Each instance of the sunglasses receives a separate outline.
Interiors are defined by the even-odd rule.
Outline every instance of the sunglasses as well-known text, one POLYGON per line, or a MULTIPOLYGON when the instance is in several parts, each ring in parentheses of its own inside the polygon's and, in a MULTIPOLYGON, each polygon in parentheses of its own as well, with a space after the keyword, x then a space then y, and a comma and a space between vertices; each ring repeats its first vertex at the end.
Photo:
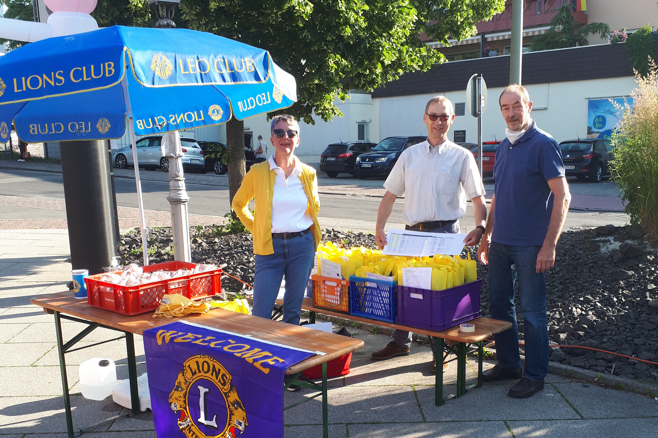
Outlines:
POLYGON ((273 133, 277 138, 281 138, 285 136, 287 133, 287 137, 293 139, 291 138, 295 138, 298 134, 298 132, 294 130, 288 130, 286 131, 282 129, 275 129, 274 128, 273 133))
POLYGON ((431 121, 434 122, 438 119, 440 118, 443 123, 447 122, 450 117, 449 115, 442 115, 430 114, 426 113, 426 114, 431 121))

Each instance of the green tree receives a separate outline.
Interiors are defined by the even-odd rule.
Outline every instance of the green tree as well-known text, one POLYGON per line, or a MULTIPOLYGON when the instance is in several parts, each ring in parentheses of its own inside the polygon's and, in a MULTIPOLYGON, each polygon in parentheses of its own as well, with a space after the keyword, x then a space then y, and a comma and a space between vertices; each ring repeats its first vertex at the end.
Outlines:
POLYGON ((155 19, 151 15, 147 2, 142 0, 98 0, 96 7, 91 14, 100 27, 109 27, 114 25, 118 25, 140 27, 155 27, 155 19))
POLYGON ((601 38, 607 38, 611 31, 609 26, 604 23, 595 22, 579 27, 575 21, 572 13, 574 6, 570 4, 566 4, 557 9, 558 13, 550 22, 550 28, 543 34, 535 37, 531 45, 531 51, 539 51, 588 45, 587 35, 594 35, 599 34, 601 38))
POLYGON ((630 216, 632 224, 640 224, 649 238, 658 243, 658 98, 658 75, 655 62, 651 61, 647 73, 643 76, 636 71, 636 81, 639 87, 630 94, 633 99, 633 108, 626 106, 620 128, 613 133, 612 142, 615 147, 612 174, 615 183, 619 186, 622 199, 628 202, 624 209, 630 216))
POLYGON ((634 32, 627 38, 626 45, 627 50, 631 53, 631 60, 635 69, 642 77, 647 76, 651 70, 651 63, 655 62, 656 52, 656 43, 651 26, 648 24, 634 32))
MULTIPOLYGON (((462 39, 476 34, 476 23, 502 11, 505 0, 212 0, 186 0, 181 3, 182 14, 191 28, 216 34, 268 50, 277 64, 296 78, 299 101, 285 111, 308 123, 314 123, 313 117, 317 116, 326 121, 342 114, 334 104, 335 99, 346 100, 350 90, 370 91, 396 79, 405 72, 425 71, 444 60, 443 55, 424 44, 420 38, 421 32, 436 41, 446 43, 449 38, 462 39)), ((232 199, 244 176, 243 123, 233 119, 227 125, 227 142, 230 150, 229 177, 230 198, 232 199)))

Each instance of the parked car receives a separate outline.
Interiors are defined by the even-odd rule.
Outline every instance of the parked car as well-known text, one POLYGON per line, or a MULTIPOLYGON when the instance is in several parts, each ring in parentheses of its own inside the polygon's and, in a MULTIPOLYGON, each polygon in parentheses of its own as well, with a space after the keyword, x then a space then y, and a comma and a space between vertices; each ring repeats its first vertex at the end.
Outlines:
POLYGON ((365 142, 342 142, 328 145, 326 149, 321 153, 320 171, 326 172, 329 177, 334 178, 340 173, 348 173, 354 175, 354 168, 357 157, 362 154, 370 151, 377 144, 365 142))
POLYGON ((363 153, 356 158, 355 169, 355 175, 361 179, 365 179, 371 176, 388 176, 400 155, 406 148, 422 142, 426 140, 428 136, 412 136, 408 137, 390 137, 386 138, 380 142, 368 153, 363 153))
POLYGON ((223 175, 227 173, 228 169, 226 165, 221 162, 227 146, 224 143, 212 141, 198 141, 199 144, 203 152, 204 162, 204 169, 207 171, 213 171, 219 175, 223 175))
POLYGON ((477 144, 473 143, 465 142, 453 142, 456 144, 469 150, 469 151, 472 150, 473 147, 477 147, 477 144))
MULTIPOLYGON (((198 141, 199 144, 202 150, 205 162, 205 170, 214 172, 219 175, 223 175, 227 173, 228 167, 221 161, 226 150, 226 146, 223 142, 209 141, 198 141)), ((245 144, 245 160, 246 170, 249 171, 251 165, 262 160, 263 159, 256 159, 253 149, 249 146, 245 144)))
MULTIPOLYGON (((162 136, 149 136, 137 140, 137 157, 139 166, 148 169, 153 169, 160 168, 167 173, 169 167, 168 157, 161 157, 161 150, 162 136)), ((181 138, 181 142, 183 155, 182 160, 183 167, 185 171, 193 171, 204 172, 204 162, 201 149, 198 143, 193 138, 181 138)), ((133 165, 133 160, 132 145, 119 149, 114 153, 113 162, 115 167, 123 169, 133 165)))
MULTIPOLYGON (((496 152, 501 141, 490 141, 488 142, 483 142, 482 147, 483 154, 482 161, 482 177, 493 177, 493 173, 496 155, 496 152)), ((473 146, 471 150, 477 163, 478 155, 478 145, 473 146)))
POLYGON ((575 176, 580 180, 588 179, 589 181, 597 183, 602 180, 603 175, 610 175, 609 163, 613 158, 613 148, 609 139, 584 139, 564 141, 560 143, 560 147, 564 163, 566 176, 575 176))

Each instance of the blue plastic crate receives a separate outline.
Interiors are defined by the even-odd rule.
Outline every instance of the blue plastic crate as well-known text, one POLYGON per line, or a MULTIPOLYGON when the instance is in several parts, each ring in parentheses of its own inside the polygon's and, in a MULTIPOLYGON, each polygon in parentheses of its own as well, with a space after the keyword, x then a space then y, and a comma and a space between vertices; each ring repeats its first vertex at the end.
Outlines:
POLYGON ((350 314, 353 315, 392 323, 395 322, 397 297, 396 290, 396 282, 352 276, 350 276, 350 314))

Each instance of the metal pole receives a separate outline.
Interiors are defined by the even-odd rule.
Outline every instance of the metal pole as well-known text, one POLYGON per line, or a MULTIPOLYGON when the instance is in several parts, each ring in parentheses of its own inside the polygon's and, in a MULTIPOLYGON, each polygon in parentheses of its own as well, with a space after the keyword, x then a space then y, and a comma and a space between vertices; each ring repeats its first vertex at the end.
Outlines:
POLYGON ((93 140, 89 141, 72 141, 60 142, 62 172, 72 269, 88 269, 90 274, 102 273, 104 268, 110 266, 113 257, 117 256, 118 240, 115 225, 115 211, 110 176, 108 171, 109 163, 105 141, 93 140))
POLYGON ((509 83, 521 85, 522 69, 522 52, 523 30, 523 0, 513 0, 512 9, 511 45, 510 62, 510 68, 509 83))
MULTIPOLYGON (((133 160, 139 211, 141 220, 141 235, 143 247, 143 263, 145 267, 149 264, 147 243, 148 231, 146 224, 142 196, 141 183, 140 179, 137 153, 136 138, 134 131, 133 118, 132 110, 128 91, 127 74, 132 74, 128 71, 125 71, 122 86, 126 108, 126 113, 128 120, 128 127, 132 148, 133 160)), ((126 65, 126 70, 130 69, 128 65, 126 65)))
POLYGON ((188 210, 188 202, 190 198, 187 194, 186 190, 184 174, 181 157, 182 157, 182 149, 180 139, 179 131, 173 131, 165 134, 163 139, 166 146, 165 156, 169 159, 169 186, 170 190, 167 199, 170 203, 172 230, 174 249, 174 259, 177 261, 191 262, 191 252, 189 231, 188 210))
POLYGON ((482 76, 480 73, 477 77, 477 110, 478 118, 477 116, 478 134, 478 168, 482 179, 483 176, 483 166, 482 158, 483 154, 482 139, 482 108, 483 104, 482 100, 482 76))
MULTIPOLYGON (((182 150, 179 131, 167 132, 163 138, 166 145, 165 155, 169 160, 169 174, 170 190, 167 199, 170 204, 174 250, 174 260, 179 261, 191 262, 191 251, 189 230, 188 207, 189 196, 187 195, 182 161, 182 150)), ((154 8, 158 20, 156 24, 156 28, 176 28, 173 18, 176 6, 180 4, 180 0, 148 0, 148 4, 154 8)))

